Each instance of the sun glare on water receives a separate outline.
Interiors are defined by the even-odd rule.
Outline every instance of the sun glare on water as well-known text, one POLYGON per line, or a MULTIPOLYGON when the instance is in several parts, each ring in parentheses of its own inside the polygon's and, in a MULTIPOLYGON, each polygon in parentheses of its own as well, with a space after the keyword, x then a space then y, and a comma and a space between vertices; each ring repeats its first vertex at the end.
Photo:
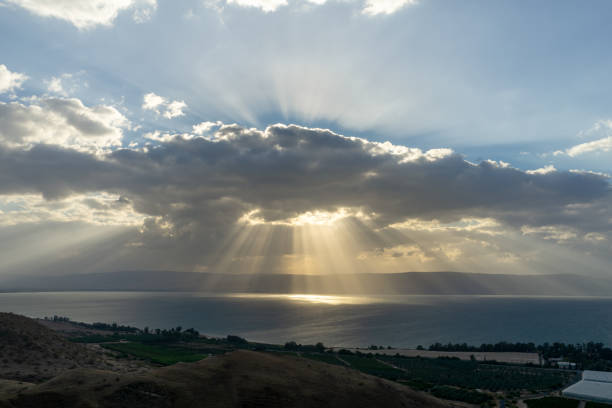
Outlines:
POLYGON ((380 300, 367 296, 354 296, 332 295, 302 294, 263 294, 242 293, 238 294, 232 294, 228 296, 239 298, 253 298, 260 299, 283 300, 299 303, 321 304, 328 305, 341 305, 350 304, 352 305, 373 303, 380 300))
POLYGON ((348 296, 317 295, 307 294, 291 294, 286 296, 286 298, 292 301, 299 302, 303 302, 319 304, 339 305, 344 304, 364 304, 371 303, 372 300, 366 297, 348 296))

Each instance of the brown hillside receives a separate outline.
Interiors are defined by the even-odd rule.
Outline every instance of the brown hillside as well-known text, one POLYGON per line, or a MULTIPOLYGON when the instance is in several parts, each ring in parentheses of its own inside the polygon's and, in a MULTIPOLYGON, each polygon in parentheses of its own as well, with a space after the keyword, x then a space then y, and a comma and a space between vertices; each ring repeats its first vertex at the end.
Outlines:
POLYGON ((98 354, 79 344, 71 343, 57 333, 26 317, 10 313, 0 313, 0 378, 36 382, 51 378, 61 372, 71 368, 94 366, 99 362, 98 354))
POLYGON ((244 351, 237 351, 221 356, 208 358, 196 363, 184 363, 154 370, 146 374, 128 374, 120 375, 111 372, 86 369, 71 370, 47 382, 0 400, 0 408, 52 407, 101 407, 165 408, 200 407, 220 408, 231 407, 251 408, 262 407, 305 408, 344 407, 351 408, 392 407, 449 407, 446 403, 398 384, 360 373, 350 369, 290 356, 244 351))

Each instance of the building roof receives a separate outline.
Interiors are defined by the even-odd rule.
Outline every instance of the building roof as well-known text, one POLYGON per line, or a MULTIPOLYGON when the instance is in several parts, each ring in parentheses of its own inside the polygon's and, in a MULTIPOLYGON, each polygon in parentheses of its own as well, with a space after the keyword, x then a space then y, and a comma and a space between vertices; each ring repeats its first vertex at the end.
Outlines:
POLYGON ((585 370, 583 373, 582 378, 583 380, 592 381, 605 382, 612 383, 612 372, 593 371, 585 370))
POLYGON ((590 371, 584 371, 583 373, 582 380, 568 387, 562 392, 565 396, 578 399, 612 403, 612 373, 608 372, 590 371))

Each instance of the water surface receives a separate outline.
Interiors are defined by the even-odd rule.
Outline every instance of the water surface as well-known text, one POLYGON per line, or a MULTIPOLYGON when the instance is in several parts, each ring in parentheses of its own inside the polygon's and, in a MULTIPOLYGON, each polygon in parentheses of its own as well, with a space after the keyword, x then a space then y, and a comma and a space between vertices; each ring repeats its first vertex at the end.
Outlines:
POLYGON ((193 327, 205 334, 220 336, 236 334, 254 341, 281 343, 292 340, 303 343, 323 342, 330 346, 366 346, 372 344, 399 347, 411 347, 439 342, 463 342, 477 344, 501 341, 517 341, 541 343, 558 341, 576 343, 595 341, 612 344, 612 298, 576 297, 440 296, 341 296, 245 294, 208 294, 165 292, 47 292, 43 293, 0 293, 0 311, 13 312, 33 317, 60 315, 79 321, 91 322, 98 321, 154 328, 193 327))

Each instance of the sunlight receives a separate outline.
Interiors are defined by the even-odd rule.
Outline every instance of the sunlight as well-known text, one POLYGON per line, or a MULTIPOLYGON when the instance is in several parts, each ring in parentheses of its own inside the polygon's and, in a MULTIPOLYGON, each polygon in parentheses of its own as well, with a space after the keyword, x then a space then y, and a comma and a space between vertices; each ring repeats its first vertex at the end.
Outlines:
POLYGON ((340 207, 334 212, 318 210, 304 212, 294 217, 278 220, 267 220, 260 215, 261 209, 256 209, 244 214, 237 222, 250 225, 274 225, 297 226, 313 225, 324 226, 329 226, 350 217, 355 217, 364 220, 369 220, 371 217, 360 210, 355 210, 350 208, 340 207))
POLYGON ((266 299, 287 300, 292 302, 313 304, 330 305, 349 305, 370 304, 383 301, 384 299, 366 296, 350 296, 330 295, 308 294, 264 294, 242 293, 236 294, 225 295, 233 298, 256 299, 266 299))

